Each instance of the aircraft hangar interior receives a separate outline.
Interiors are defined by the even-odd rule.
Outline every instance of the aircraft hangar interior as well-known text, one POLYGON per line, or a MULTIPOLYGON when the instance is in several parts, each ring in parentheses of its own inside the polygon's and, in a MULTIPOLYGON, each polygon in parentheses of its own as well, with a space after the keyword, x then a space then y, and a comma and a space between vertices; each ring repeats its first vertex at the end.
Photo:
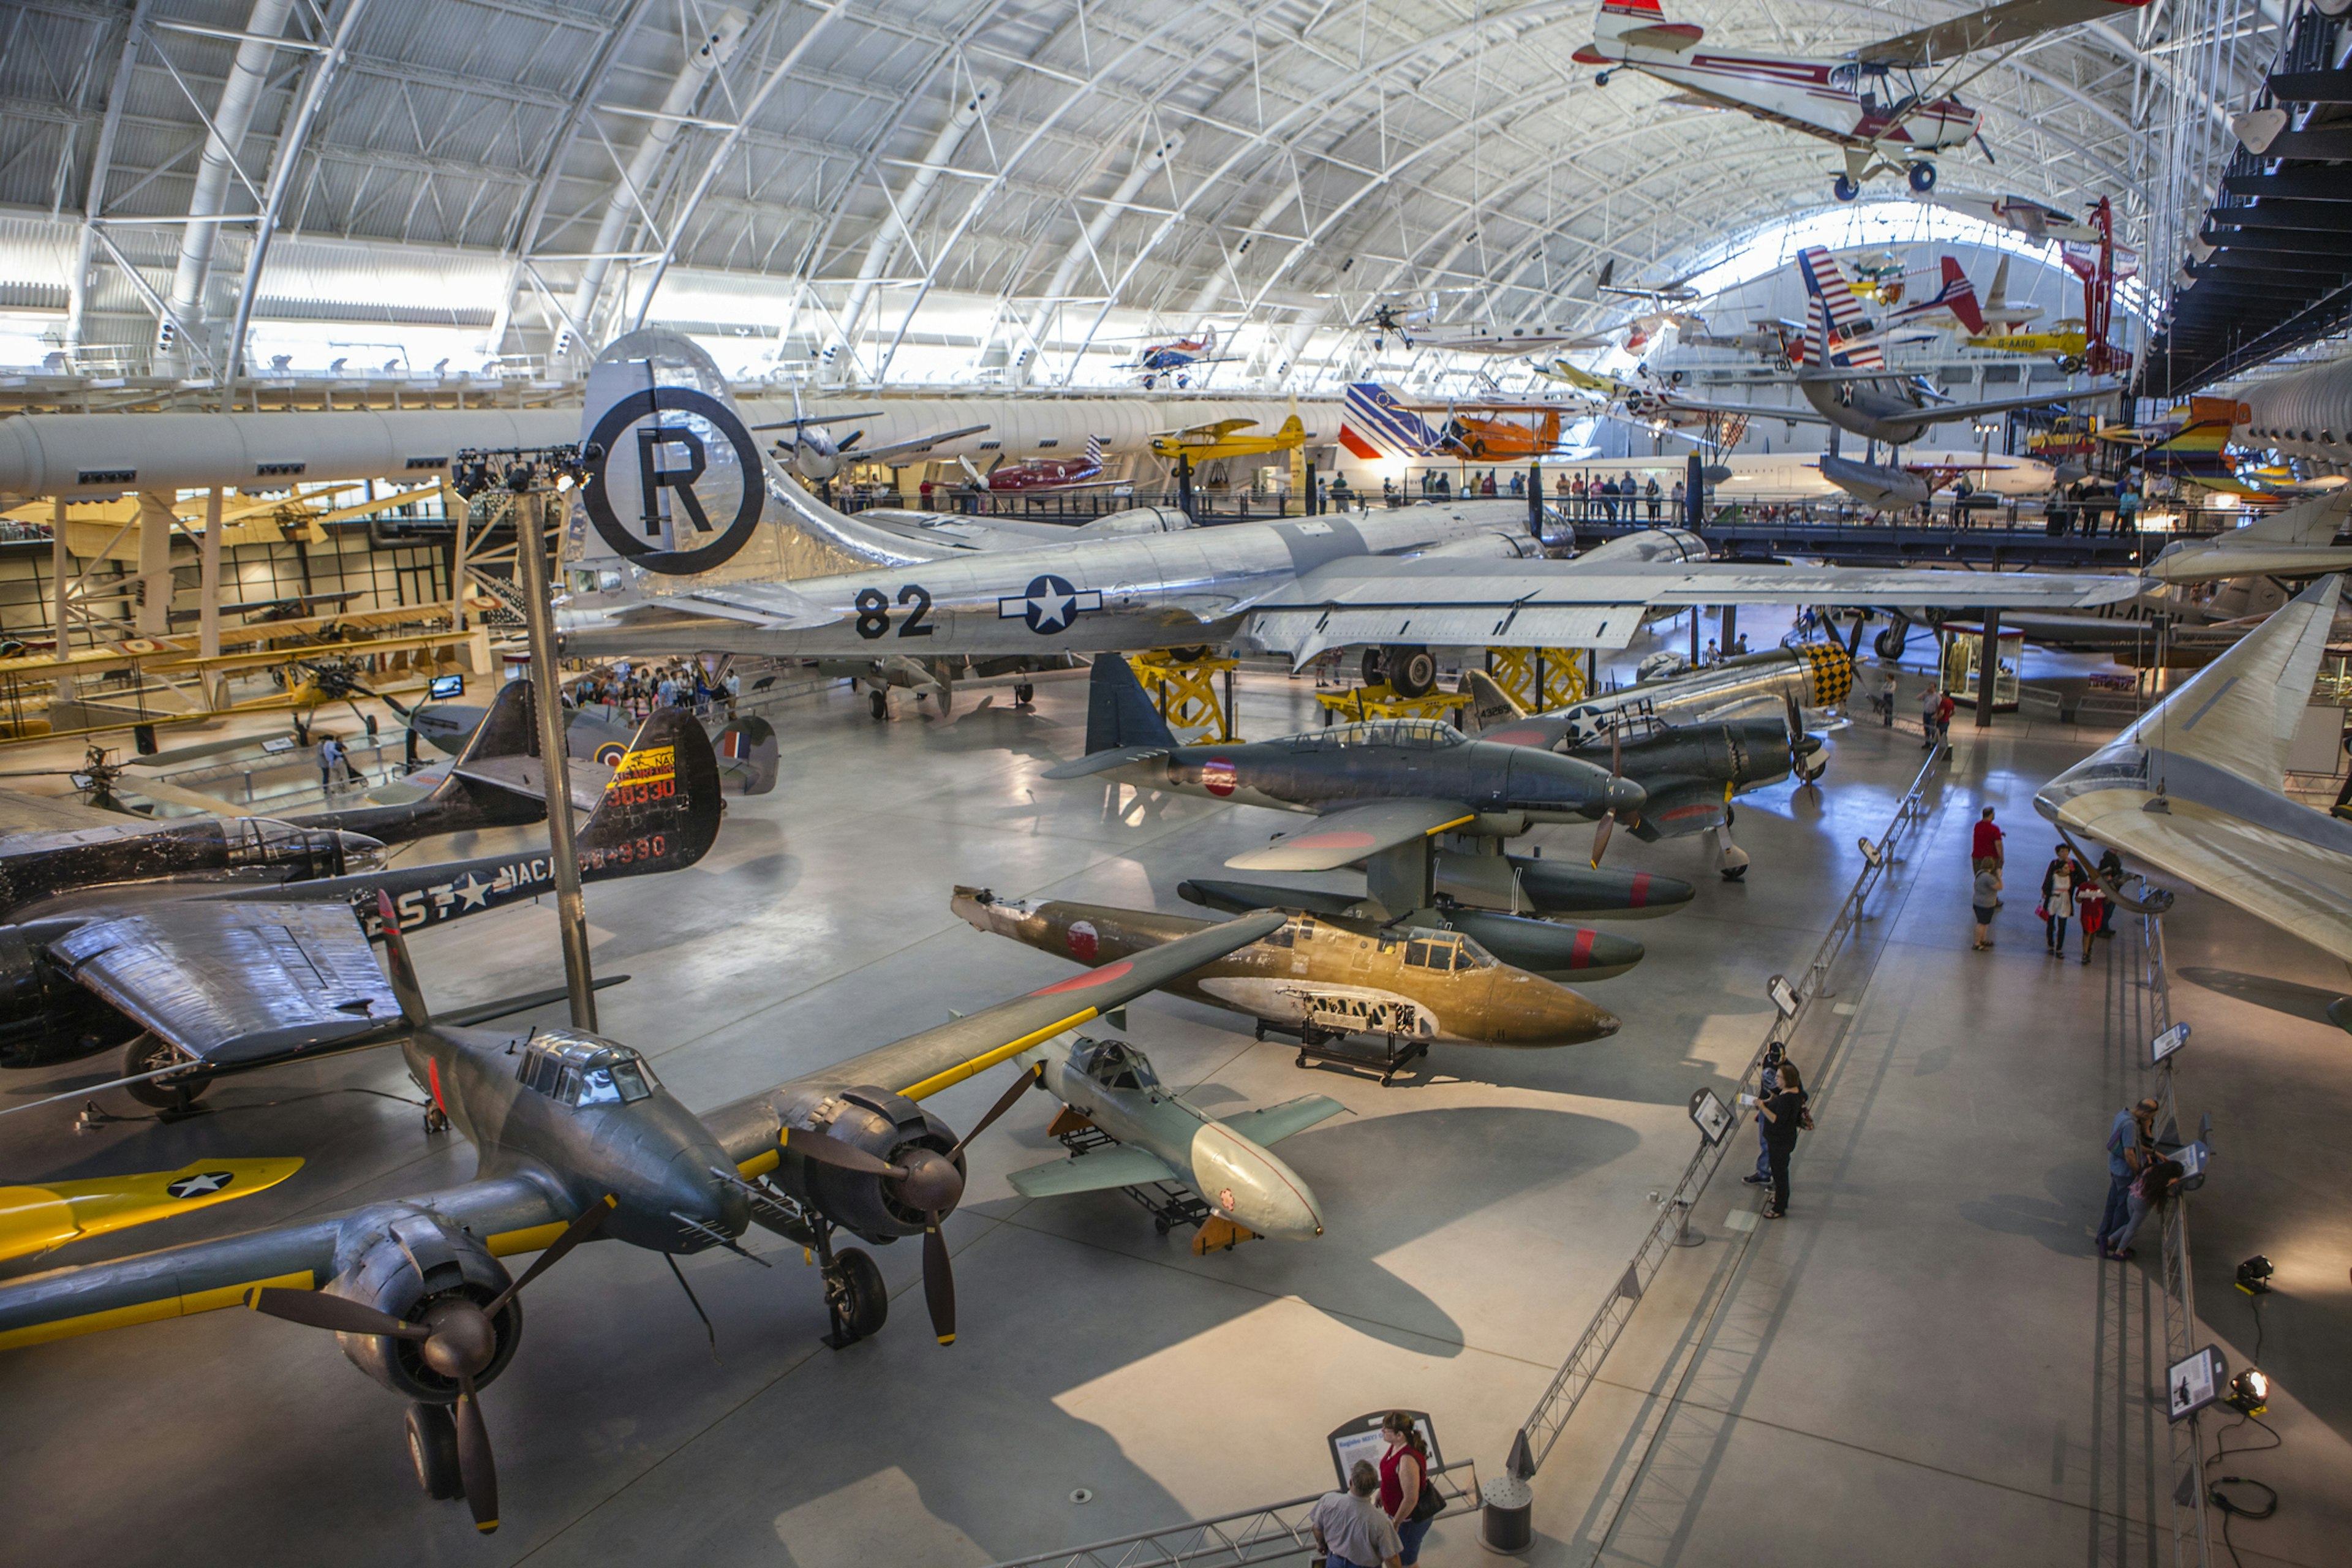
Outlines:
POLYGON ((1856 1564, 2233 1568, 2338 1563, 2352 1525, 2352 1206, 2330 1193, 2352 1104, 2352 0, 0 0, 0 1447, 16 1499, 0 1563, 931 1565, 1856 1564))

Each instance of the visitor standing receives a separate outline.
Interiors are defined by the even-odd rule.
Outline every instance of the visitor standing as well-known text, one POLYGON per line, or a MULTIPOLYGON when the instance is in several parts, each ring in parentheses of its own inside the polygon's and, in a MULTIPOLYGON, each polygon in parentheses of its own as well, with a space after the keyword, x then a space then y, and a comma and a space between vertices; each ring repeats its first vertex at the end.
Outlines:
POLYGON ((1972 912, 1976 922, 1974 951, 1983 951, 1994 945, 1991 933, 1992 923, 1999 903, 2000 878, 1988 863, 1979 861, 1979 868, 1973 874, 1972 912))
POLYGON ((2100 1256, 2111 1256, 2106 1237, 2126 1220, 2129 1188, 2147 1163, 2147 1157, 2153 1148, 2153 1122, 2160 1106, 2154 1098, 2146 1098, 2115 1114, 2105 1143, 2110 1188, 2097 1231, 2100 1256))
POLYGON ((1644 489, 1648 521, 1654 524, 1660 521, 1662 490, 1655 475, 1648 477, 1644 489))
POLYGON ((2062 842, 2056 847, 2041 885, 2042 904, 2038 911, 2045 919, 2049 952, 2053 956, 2063 958, 2068 928, 2073 917, 2075 889, 2084 879, 2082 868, 2073 857, 2070 847, 2062 842))
POLYGON ((1769 1219, 1785 1218, 1790 1202, 1790 1161, 1801 1132, 1813 1129, 1809 1109, 1809 1098, 1795 1063, 1785 1061, 1780 1071, 1780 1089, 1768 1100, 1759 1098, 1758 1112, 1767 1124, 1767 1137, 1773 1197, 1763 1215, 1769 1219))
POLYGON ((1419 1549, 1442 1502, 1431 1485, 1427 1447, 1410 1413, 1393 1410, 1382 1421, 1381 1436, 1388 1448, 1379 1466, 1380 1509, 1395 1529, 1400 1542, 1398 1560, 1406 1568, 1417 1563, 1419 1549))
MULTIPOLYGON (((1781 1043, 1774 1039, 1768 1045, 1759 1072, 1758 1097, 1761 1100, 1769 1100, 1780 1091, 1780 1068, 1785 1058, 1781 1043)), ((1758 1152, 1754 1171, 1741 1179, 1744 1184, 1761 1186, 1769 1184, 1771 1178, 1769 1157, 1769 1122, 1760 1116, 1757 1119, 1758 1152)))
POLYGON ((1324 1555, 1328 1568, 1397 1568, 1401 1545, 1395 1528, 1371 1500, 1380 1484, 1378 1475, 1370 1462, 1360 1459, 1350 1467, 1348 1489, 1327 1494, 1315 1504, 1307 1517, 1318 1552, 1324 1555))

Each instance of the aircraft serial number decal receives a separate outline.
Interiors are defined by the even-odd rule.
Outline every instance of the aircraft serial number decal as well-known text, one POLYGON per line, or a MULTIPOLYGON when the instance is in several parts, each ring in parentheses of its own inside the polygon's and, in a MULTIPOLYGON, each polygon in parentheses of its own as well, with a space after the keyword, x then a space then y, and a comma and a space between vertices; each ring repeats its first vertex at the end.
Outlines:
MULTIPOLYGON (((859 636, 870 641, 886 636, 890 629, 889 597, 880 589, 870 587, 860 592, 853 603, 857 612, 854 626, 859 636)), ((896 600, 899 605, 913 605, 912 610, 898 625, 898 635, 902 637, 934 636, 937 627, 925 624, 932 607, 932 596, 925 587, 911 584, 901 586, 896 600)))

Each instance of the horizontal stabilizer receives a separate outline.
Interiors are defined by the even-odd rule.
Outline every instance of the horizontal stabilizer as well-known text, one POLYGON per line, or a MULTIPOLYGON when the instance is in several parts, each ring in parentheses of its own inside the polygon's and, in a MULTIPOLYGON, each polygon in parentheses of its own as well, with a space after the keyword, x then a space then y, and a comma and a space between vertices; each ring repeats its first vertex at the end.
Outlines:
MULTIPOLYGON (((545 769, 537 756, 509 755, 471 759, 457 763, 452 771, 460 778, 512 793, 532 800, 544 801, 546 791, 545 769)), ((576 811, 593 811, 603 798, 611 771, 597 764, 574 759, 566 769, 570 800, 576 811)))
POLYGON ((2271 793, 2281 790, 2292 742, 2308 702, 2331 630, 2340 582, 2331 574, 2314 584, 2125 731, 2116 743, 2137 745, 2202 762, 2271 793))
POLYGON ((1327 1096, 1310 1095, 1273 1106, 1222 1119, 1222 1124, 1242 1137, 1262 1147, 1270 1146, 1343 1110, 1343 1105, 1327 1096))
POLYGON ((1327 871, 1355 864, 1381 852, 1465 824, 1477 815, 1461 802, 1410 799, 1373 802, 1342 808, 1324 815, 1313 827, 1283 837, 1266 847, 1231 858, 1224 864, 1234 869, 1280 871, 1327 871))
POLYGON ((1070 780, 1092 775, 1133 763, 1147 762, 1169 754, 1170 747, 1138 745, 1115 747, 1059 763, 1044 771, 1040 776, 1048 780, 1070 780))
POLYGON ((1126 1145, 1116 1145, 1013 1172, 1006 1178, 1017 1194, 1029 1198, 1061 1195, 1163 1183, 1183 1184, 1184 1178, 1148 1150, 1126 1145))

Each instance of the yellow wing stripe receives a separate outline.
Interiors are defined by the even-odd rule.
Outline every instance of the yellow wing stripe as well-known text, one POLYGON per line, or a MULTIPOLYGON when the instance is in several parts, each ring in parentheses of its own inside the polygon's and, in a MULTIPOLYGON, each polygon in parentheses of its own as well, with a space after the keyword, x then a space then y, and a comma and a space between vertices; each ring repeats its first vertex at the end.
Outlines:
POLYGON ((738 1164, 739 1173, 747 1180, 762 1176, 776 1169, 781 1162, 781 1148, 771 1148, 738 1164))
POLYGON ((908 1099, 918 1100, 955 1085, 1064 1031, 1098 1016, 1098 1008, 1090 1007, 957 1065, 899 1091, 908 1099))
POLYGON ((488 1237, 485 1244, 493 1256, 503 1257, 520 1253, 542 1250, 552 1244, 568 1228, 568 1222, 554 1221, 542 1225, 493 1235, 488 1237))
POLYGON ((307 1270, 110 1310, 0 1332, 0 1351, 99 1331, 240 1305, 247 1292, 258 1287, 309 1290, 316 1288, 314 1272, 307 1270))
POLYGON ((1469 813, 1452 820, 1434 826, 1425 830, 1424 837, 1432 837, 1474 821, 1478 814, 1469 813))

